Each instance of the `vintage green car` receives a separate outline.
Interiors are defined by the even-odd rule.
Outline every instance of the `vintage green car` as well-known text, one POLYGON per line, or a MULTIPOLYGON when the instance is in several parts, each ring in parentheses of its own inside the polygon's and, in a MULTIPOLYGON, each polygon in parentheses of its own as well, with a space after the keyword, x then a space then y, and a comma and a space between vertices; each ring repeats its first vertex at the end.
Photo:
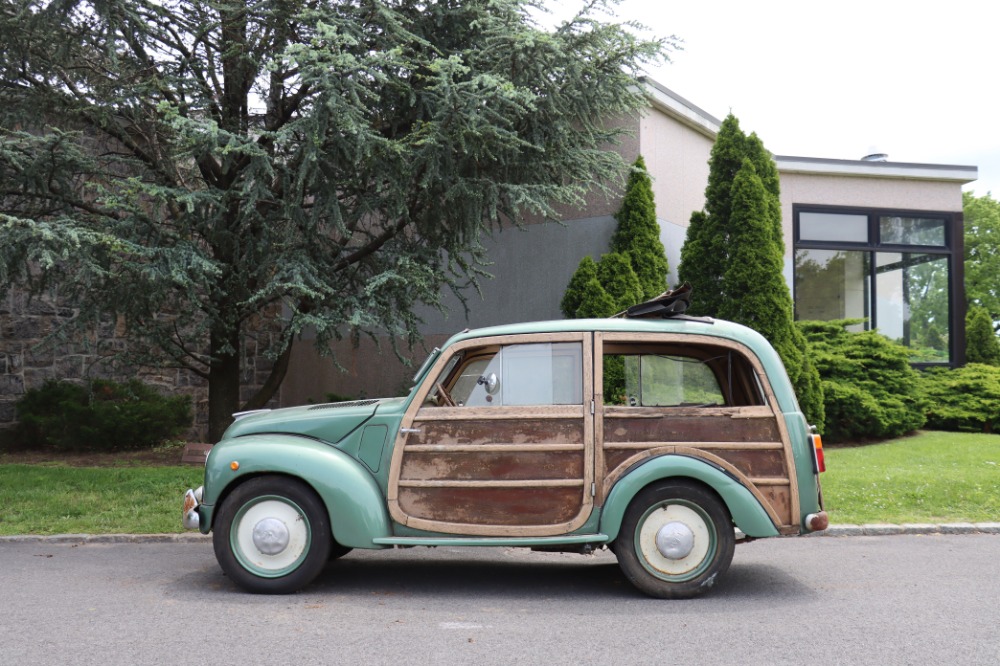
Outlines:
POLYGON ((463 331, 432 352, 415 377, 408 397, 323 404, 247 414, 237 419, 207 458, 204 487, 186 492, 184 526, 214 533, 214 551, 224 572, 247 591, 288 594, 308 584, 333 560, 355 548, 384 549, 399 546, 497 546, 585 552, 611 547, 628 579, 647 595, 668 598, 690 597, 707 590, 730 565, 736 540, 802 534, 827 528, 818 475, 823 468, 821 443, 803 417, 779 356, 760 334, 732 322, 683 316, 538 322, 463 331))

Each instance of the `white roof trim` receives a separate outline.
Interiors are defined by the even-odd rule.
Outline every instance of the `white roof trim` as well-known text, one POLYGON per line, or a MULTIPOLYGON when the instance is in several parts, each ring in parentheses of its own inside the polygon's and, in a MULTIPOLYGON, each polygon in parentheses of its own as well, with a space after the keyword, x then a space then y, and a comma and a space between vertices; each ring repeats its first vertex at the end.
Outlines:
POLYGON ((816 175, 923 180, 944 181, 966 184, 978 180, 978 167, 972 166, 927 164, 892 162, 876 162, 802 157, 774 156, 779 173, 790 173, 816 175))
POLYGON ((653 107, 703 135, 714 140, 720 128, 722 122, 652 79, 643 76, 640 81, 645 84, 645 89, 651 100, 653 107))

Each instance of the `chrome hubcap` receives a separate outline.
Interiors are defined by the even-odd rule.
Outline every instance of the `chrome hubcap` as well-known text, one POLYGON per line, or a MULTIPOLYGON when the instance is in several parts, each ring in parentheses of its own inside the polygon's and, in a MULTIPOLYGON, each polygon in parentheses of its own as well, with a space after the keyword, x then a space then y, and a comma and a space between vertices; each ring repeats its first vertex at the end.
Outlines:
POLYGON ((290 536, 288 528, 282 521, 272 517, 268 517, 258 522, 254 527, 252 533, 252 540, 259 552, 268 555, 275 555, 286 549, 290 540, 290 536))
POLYGON ((674 521, 663 525, 658 531, 655 538, 656 548, 663 557, 672 560, 679 560, 688 556, 694 548, 694 532, 684 523, 674 521))

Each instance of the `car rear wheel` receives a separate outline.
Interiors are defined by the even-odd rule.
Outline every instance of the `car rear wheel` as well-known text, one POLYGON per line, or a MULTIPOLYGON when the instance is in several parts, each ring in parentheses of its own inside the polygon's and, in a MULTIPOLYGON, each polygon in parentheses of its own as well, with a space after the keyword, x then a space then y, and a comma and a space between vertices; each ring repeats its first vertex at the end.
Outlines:
POLYGON ((325 506, 313 490, 300 481, 279 476, 266 476, 249 480, 233 491, 222 504, 213 537, 213 543, 217 559, 223 571, 241 587, 254 593, 285 594, 295 592, 311 582, 322 570, 329 558, 332 541, 330 525, 325 506))
POLYGON ((651 596, 662 598, 689 598, 706 591, 728 568, 732 560, 735 543, 734 529, 727 509, 713 492, 702 486, 687 481, 667 480, 649 486, 637 495, 627 509, 616 544, 615 553, 624 574, 637 588, 651 596))

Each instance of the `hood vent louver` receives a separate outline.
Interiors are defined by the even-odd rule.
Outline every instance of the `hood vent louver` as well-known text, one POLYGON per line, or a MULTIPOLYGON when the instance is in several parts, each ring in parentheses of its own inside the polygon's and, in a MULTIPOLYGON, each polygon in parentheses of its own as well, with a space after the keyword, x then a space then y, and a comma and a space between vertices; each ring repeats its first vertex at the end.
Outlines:
POLYGON ((309 411, 324 409, 332 409, 346 407, 358 407, 376 404, 380 401, 377 399, 367 399, 365 400, 361 400, 331 403, 317 405, 309 408, 309 411))

